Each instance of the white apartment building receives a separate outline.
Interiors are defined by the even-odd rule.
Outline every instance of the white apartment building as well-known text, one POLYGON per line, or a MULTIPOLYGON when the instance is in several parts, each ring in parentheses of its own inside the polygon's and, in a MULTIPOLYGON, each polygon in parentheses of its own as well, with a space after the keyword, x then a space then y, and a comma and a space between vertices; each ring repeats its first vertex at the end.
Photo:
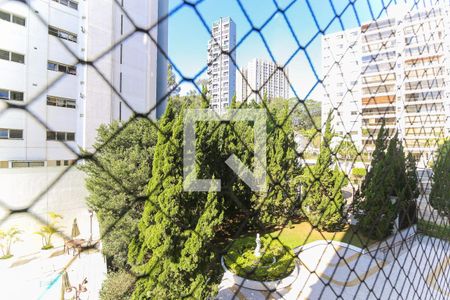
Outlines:
POLYGON ((208 91, 210 95, 210 103, 211 108, 215 109, 218 113, 222 113, 231 103, 232 99, 235 95, 236 81, 236 52, 235 48, 236 44, 236 25, 230 17, 222 18, 212 24, 212 36, 208 44, 208 68, 207 72, 208 76, 208 91))
MULTIPOLYGON (((148 28, 159 20, 158 4, 167 5, 166 1, 151 0, 147 1, 121 0, 122 8, 113 0, 84 1, 68 0, 32 0, 25 4, 18 1, 5 1, 0 6, 0 32, 3 37, 0 42, 0 167, 55 166, 70 164, 76 158, 80 148, 91 150, 98 126, 116 120, 126 120, 135 112, 146 113, 156 106, 158 84, 157 77, 157 48, 144 33, 134 33, 134 24, 125 16, 124 9, 138 27, 148 28), (92 65, 79 63, 80 60, 94 61, 92 65), (27 111, 11 107, 26 107, 27 111)), ((151 30, 154 40, 167 34, 167 29, 162 26, 151 30)), ((156 109, 151 111, 150 116, 156 118, 156 109)), ((160 90, 166 90, 161 85, 160 90)))
POLYGON ((322 62, 323 86, 325 93, 322 103, 322 119, 324 123, 331 112, 331 118, 332 126, 336 134, 341 137, 351 137, 352 141, 359 145, 361 144, 361 95, 359 85, 359 81, 361 70, 361 53, 359 47, 359 42, 360 36, 359 29, 351 29, 346 31, 330 34, 323 37, 322 42, 322 62))
POLYGON ((350 134, 353 140, 358 142, 359 146, 372 151, 382 119, 391 135, 397 131, 402 139, 407 152, 411 152, 424 163, 429 162, 439 140, 449 135, 450 121, 450 84, 449 80, 450 68, 450 6, 438 4, 432 8, 409 11, 403 7, 392 10, 388 17, 364 24, 359 28, 324 36, 322 41, 325 96, 323 100, 323 117, 332 109, 335 130, 342 134, 350 134))
POLYGON ((236 95, 236 101, 252 101, 259 102, 266 96, 268 100, 279 98, 285 99, 289 99, 289 93, 290 89, 288 79, 288 68, 280 69, 278 65, 273 62, 255 58, 248 63, 246 67, 241 70, 241 72, 237 72, 236 95))
MULTIPOLYGON (((166 0, 97 0, 89 1, 67 0, 30 0, 25 4, 19 1, 4 1, 0 3, 0 104, 0 220, 9 215, 9 210, 18 209, 33 213, 45 220, 49 210, 63 215, 64 232, 69 236, 73 219, 77 218, 83 239, 89 237, 90 216, 85 201, 87 194, 83 173, 74 167, 67 169, 77 158, 81 148, 91 150, 97 134, 97 128, 114 120, 127 120, 135 111, 155 119, 164 109, 164 96, 167 91, 167 64, 151 39, 156 40, 163 51, 167 51, 167 21, 153 27, 159 17, 167 14, 168 4, 166 0), (150 28, 151 40, 145 33, 135 31, 135 27, 150 28)), ((20 255, 40 250, 41 238, 34 234, 40 223, 25 213, 11 215, 1 226, 18 226, 23 232, 21 250, 16 249, 15 254, 20 255)), ((98 224, 94 223, 94 238, 98 238, 98 224)), ((55 245, 62 245, 60 240, 55 245)))

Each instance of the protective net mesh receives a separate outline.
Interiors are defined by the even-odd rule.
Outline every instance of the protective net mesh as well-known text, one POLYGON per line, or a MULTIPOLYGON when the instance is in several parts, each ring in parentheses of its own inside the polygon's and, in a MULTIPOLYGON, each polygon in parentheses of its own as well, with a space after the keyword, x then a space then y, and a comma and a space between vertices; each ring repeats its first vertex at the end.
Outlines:
MULTIPOLYGON (((259 1, 230 0, 229 5, 242 16, 250 29, 238 33, 239 39, 230 48, 217 36, 204 8, 210 0, 172 2, 168 12, 149 25, 127 9, 127 1, 113 1, 120 30, 113 42, 97 49, 95 57, 83 55, 70 43, 81 43, 85 27, 77 35, 56 27, 35 1, 0 1, 0 21, 27 28, 33 19, 41 23, 73 63, 46 61, 50 76, 44 87, 23 93, 0 82, 0 155, 11 145, 9 140, 33 138, 8 121, 21 114, 46 132, 47 152, 61 145, 69 158, 56 161, 57 171, 46 175, 45 186, 32 187, 33 197, 8 196, 0 200, 2 229, 6 233, 14 216, 27 216, 48 230, 43 239, 52 231, 61 235, 65 245, 80 255, 45 278, 63 273, 104 241, 103 248, 122 239, 118 233, 134 219, 136 235, 123 268, 133 279, 125 294, 143 298, 294 299, 393 299, 448 299, 450 295, 449 217, 450 203, 446 180, 450 169, 447 157, 448 116, 449 24, 450 5, 441 1, 321 1, 320 5, 307 0, 273 1, 265 13, 258 14, 259 1), (169 192, 173 186, 183 187, 183 143, 180 117, 190 108, 214 107, 215 86, 212 75, 225 58, 249 92, 232 103, 233 109, 258 109, 267 115, 267 192, 252 192, 222 161, 235 152, 247 163, 255 163, 253 123, 235 120, 199 125, 197 149, 203 155, 194 159, 200 178, 221 178, 225 184, 220 192, 169 192), (47 200, 59 184, 71 184, 64 178, 85 164, 89 166, 88 190, 92 194, 106 189, 124 199, 122 206, 89 204, 102 222, 99 239, 87 241, 74 239, 79 234, 62 229, 49 213, 47 200), (143 49, 164 58, 171 66, 172 77, 163 96, 150 96, 149 106, 142 106, 122 91, 122 79, 110 76, 104 62, 114 52, 122 63, 123 45, 136 38, 147 41, 143 49), (116 98, 120 123, 90 145, 75 146, 75 134, 50 126, 50 116, 37 109, 40 102, 67 109, 77 109, 81 103, 116 98), (199 28, 211 38, 209 53, 215 48, 218 54, 205 59, 200 69, 185 76, 192 68, 178 63, 162 44, 156 28, 187 12, 199 28), (111 165, 114 158, 109 157, 138 122, 143 122, 158 136, 153 165, 147 169, 111 165), (236 57, 240 49, 256 39, 275 66, 255 89, 236 57), (82 84, 89 85, 92 79, 106 92, 91 100, 80 94, 75 100, 49 96, 49 91, 64 87, 65 80, 91 71, 82 84), (269 94, 275 78, 283 77, 292 97, 284 103, 269 94), (134 172, 148 172, 150 184, 135 181, 134 172), (268 28, 279 25, 281 40, 266 36, 268 28), (168 98, 170 110, 158 122, 155 117, 168 98), (165 234, 154 235, 159 222, 169 222, 173 229, 160 229, 165 234), (288 53, 281 63, 276 54, 282 44, 288 53), (179 89, 188 85, 194 89, 185 96, 179 96, 179 89), (299 19, 309 20, 308 30, 302 30, 299 19), (207 196, 219 194, 219 205, 207 196), (105 210, 113 216, 106 221, 105 210), (224 154, 208 152, 222 150, 224 154), (294 61, 302 61, 301 68, 294 61)), ((0 43, 2 74, 16 71, 2 63, 27 64, 33 52, 17 53, 0 43)), ((53 0, 50 5, 79 12, 81 20, 87 2, 53 0)), ((2 178, 15 175, 15 168, 41 166, 39 161, 6 161, 9 168, 2 178)), ((80 207, 67 207, 62 197, 61 203, 50 210, 64 214, 80 207)), ((15 258, 15 262, 5 267, 5 273, 14 266, 32 264, 25 258, 15 258)), ((115 264, 110 271, 116 272, 120 264, 108 255, 108 264, 115 264)), ((8 235, 2 235, 2 250, 6 249, 8 235)), ((147 4, 131 1, 146 10, 147 4)))

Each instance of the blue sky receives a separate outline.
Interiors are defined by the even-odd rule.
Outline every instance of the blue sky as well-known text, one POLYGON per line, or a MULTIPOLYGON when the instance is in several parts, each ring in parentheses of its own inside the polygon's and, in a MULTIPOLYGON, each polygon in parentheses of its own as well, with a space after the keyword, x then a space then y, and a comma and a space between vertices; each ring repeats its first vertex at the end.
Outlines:
MULTIPOLYGON (((330 33, 358 26, 358 22, 363 23, 386 13, 384 8, 395 4, 395 0, 354 0, 353 5, 347 0, 239 0, 211 0, 197 1, 191 0, 197 3, 195 7, 207 26, 211 26, 213 22, 221 17, 230 16, 236 24, 237 32, 237 42, 241 43, 237 49, 237 61, 238 67, 245 66, 249 60, 255 57, 273 60, 258 31, 248 32, 253 28, 243 11, 244 10, 256 29, 260 27, 277 11, 277 5, 282 9, 289 7, 284 14, 288 20, 290 28, 282 13, 277 13, 261 31, 274 58, 278 64, 283 65, 288 61, 289 75, 293 88, 299 97, 319 98, 321 93, 319 86, 313 89, 318 77, 321 78, 321 37, 320 30, 330 33), (303 48, 307 44, 305 51, 301 50, 293 57, 291 57, 298 48, 296 39, 303 48)), ((207 54, 207 44, 210 34, 193 7, 185 4, 179 8, 183 1, 179 0, 169 0, 169 10, 173 11, 169 19, 169 56, 173 63, 185 77, 194 77, 206 66, 207 54)), ((194 88, 191 84, 182 84, 182 94, 194 88)), ((201 76, 206 78, 206 70, 201 76)))

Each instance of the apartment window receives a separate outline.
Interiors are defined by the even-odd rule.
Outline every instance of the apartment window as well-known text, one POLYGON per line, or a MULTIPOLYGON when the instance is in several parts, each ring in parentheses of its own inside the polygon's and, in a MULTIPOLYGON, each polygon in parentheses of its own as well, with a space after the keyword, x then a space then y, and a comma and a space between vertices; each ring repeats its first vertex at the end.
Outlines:
POLYGON ((62 5, 67 6, 73 9, 78 10, 78 2, 69 0, 53 0, 53 1, 61 4, 62 5))
POLYGON ((77 34, 54 27, 49 25, 48 29, 48 33, 59 38, 71 41, 76 43, 77 41, 77 34))
POLYGON ((122 83, 123 77, 122 72, 120 72, 119 77, 119 92, 122 92, 122 83))
POLYGON ((10 129, 0 128, 0 139, 23 139, 23 130, 17 129, 10 129))
POLYGON ((14 161, 11 166, 13 167, 11 168, 15 168, 32 167, 44 167, 45 165, 44 161, 14 161))
POLYGON ((123 62, 123 44, 120 44, 120 64, 124 63, 123 62))
POLYGON ((19 101, 23 101, 24 99, 24 94, 23 92, 11 91, 10 92, 10 100, 19 101))
POLYGON ((48 64, 48 70, 53 71, 61 72, 73 75, 76 75, 76 66, 72 66, 54 62, 49 61, 48 64))
POLYGON ((0 99, 6 100, 23 101, 24 99, 24 94, 23 92, 7 90, 5 89, 0 89, 0 99))
POLYGON ((0 20, 2 20, 14 23, 20 25, 25 26, 25 18, 15 15, 2 11, 0 11, 0 20))
POLYGON ((74 141, 75 139, 75 133, 68 132, 67 134, 66 132, 66 139, 69 141, 74 141))
POLYGON ((20 17, 15 15, 12 15, 12 22, 17 24, 20 25, 25 26, 25 18, 20 17))
POLYGON ((124 18, 123 20, 123 15, 121 15, 120 28, 121 35, 123 35, 123 24, 124 26, 123 22, 124 18))
POLYGON ((65 98, 52 96, 47 96, 47 105, 52 106, 68 108, 76 108, 76 100, 72 99, 65 98))
POLYGON ((24 55, 12 52, 11 53, 11 61, 24 64, 25 62, 25 57, 24 55))
POLYGON ((63 132, 47 131, 47 140, 50 141, 74 141, 75 139, 75 133, 71 132, 63 132))
POLYGON ((21 63, 23 64, 25 60, 25 56, 21 54, 0 49, 0 59, 16 62, 21 63))

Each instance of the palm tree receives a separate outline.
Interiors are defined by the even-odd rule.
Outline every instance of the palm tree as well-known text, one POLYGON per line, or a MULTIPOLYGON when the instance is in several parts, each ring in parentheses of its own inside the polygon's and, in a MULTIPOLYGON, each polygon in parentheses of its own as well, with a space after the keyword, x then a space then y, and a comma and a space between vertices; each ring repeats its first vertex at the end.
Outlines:
POLYGON ((9 258, 13 256, 11 253, 11 246, 15 243, 19 241, 20 241, 19 236, 22 232, 22 231, 15 227, 12 227, 7 230, 0 230, 0 248, 2 252, 2 257, 0 258, 9 258))
POLYGON ((35 232, 35 234, 40 235, 42 240, 42 249, 45 250, 53 248, 52 242, 52 238, 54 234, 58 233, 60 230, 59 222, 62 218, 62 216, 58 214, 53 212, 49 212, 48 214, 50 219, 49 223, 41 226, 39 231, 35 232))

